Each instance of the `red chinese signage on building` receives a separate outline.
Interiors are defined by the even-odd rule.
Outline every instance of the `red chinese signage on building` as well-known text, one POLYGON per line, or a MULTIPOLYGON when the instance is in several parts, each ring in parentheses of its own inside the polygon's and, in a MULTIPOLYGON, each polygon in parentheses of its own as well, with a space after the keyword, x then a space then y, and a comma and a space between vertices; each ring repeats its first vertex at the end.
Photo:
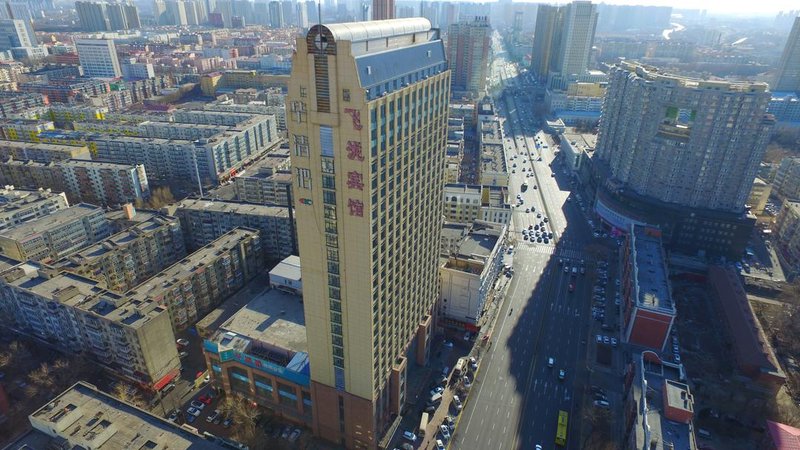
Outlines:
POLYGON ((361 142, 355 141, 348 141, 346 151, 347 149, 347 158, 350 160, 363 161, 364 159, 361 142))
POLYGON ((344 112, 352 117, 353 127, 355 130, 360 130, 363 128, 361 123, 360 116, 360 111, 352 108, 344 108, 344 112))
POLYGON ((363 176, 361 172, 350 171, 349 173, 348 171, 347 188, 354 189, 363 190, 364 186, 363 181, 363 176))
POLYGON ((359 200, 353 199, 348 199, 348 203, 349 213, 352 216, 363 217, 363 202, 359 200))

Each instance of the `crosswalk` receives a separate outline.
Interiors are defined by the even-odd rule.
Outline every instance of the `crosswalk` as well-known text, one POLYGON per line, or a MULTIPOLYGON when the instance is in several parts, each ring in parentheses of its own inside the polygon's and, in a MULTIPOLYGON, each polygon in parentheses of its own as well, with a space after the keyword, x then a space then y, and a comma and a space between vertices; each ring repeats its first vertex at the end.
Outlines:
POLYGON ((527 244, 526 251, 542 255, 555 255, 560 258, 571 259, 588 259, 588 257, 582 249, 571 247, 557 247, 552 244, 547 244, 531 243, 527 241, 522 241, 527 244))

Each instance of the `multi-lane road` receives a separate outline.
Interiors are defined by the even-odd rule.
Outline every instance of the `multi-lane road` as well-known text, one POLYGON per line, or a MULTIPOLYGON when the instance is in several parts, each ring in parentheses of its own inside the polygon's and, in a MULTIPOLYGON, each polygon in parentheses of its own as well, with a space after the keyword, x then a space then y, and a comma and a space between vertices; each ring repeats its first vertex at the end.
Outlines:
MULTIPOLYGON (((570 181, 556 164, 550 167, 554 155, 551 141, 547 149, 537 148, 535 134, 544 143, 546 138, 533 126, 531 108, 510 95, 495 101, 503 123, 510 176, 509 189, 512 197, 521 196, 524 204, 515 208, 510 231, 514 245, 514 278, 491 337, 492 345, 482 358, 480 371, 466 407, 461 415, 451 447, 459 449, 534 449, 537 443, 545 449, 555 449, 558 410, 568 411, 576 424, 586 380, 586 341, 591 320, 590 301, 592 287, 588 280, 592 265, 583 249, 591 239, 591 231, 574 202, 568 202, 570 181), (549 219, 547 227, 556 239, 547 244, 523 240, 522 229, 540 223, 539 213, 549 219), (587 274, 573 274, 571 267, 580 266, 585 261, 587 274), (530 187, 523 192, 520 187, 526 179, 530 187), (567 375, 560 381, 558 373, 563 368, 567 375), (553 367, 549 367, 548 358, 554 359, 553 367), (524 212, 533 205, 535 212, 524 212), (532 169, 535 177, 527 176, 532 169)), ((493 64, 493 75, 505 84, 516 77, 515 68, 500 57, 493 64)), ((579 448, 578 426, 571 426, 566 448, 579 448)))

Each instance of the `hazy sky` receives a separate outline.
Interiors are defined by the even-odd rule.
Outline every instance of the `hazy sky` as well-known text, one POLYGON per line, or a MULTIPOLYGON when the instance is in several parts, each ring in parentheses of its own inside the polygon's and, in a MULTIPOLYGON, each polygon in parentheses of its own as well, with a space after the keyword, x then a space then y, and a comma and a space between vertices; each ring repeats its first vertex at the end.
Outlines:
POLYGON ((726 12, 737 14, 745 13, 757 15, 773 15, 780 11, 796 10, 800 10, 800 1, 796 0, 762 0, 758 1, 750 0, 611 0, 599 1, 595 0, 595 3, 670 6, 677 8, 706 9, 710 11, 725 13, 726 12))

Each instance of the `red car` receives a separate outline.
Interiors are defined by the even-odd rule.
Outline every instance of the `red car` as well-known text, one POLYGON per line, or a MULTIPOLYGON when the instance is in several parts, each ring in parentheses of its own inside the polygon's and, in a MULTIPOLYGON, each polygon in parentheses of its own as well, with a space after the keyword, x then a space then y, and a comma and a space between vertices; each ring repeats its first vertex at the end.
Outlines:
POLYGON ((207 395, 202 395, 198 397, 197 400, 207 405, 210 405, 212 402, 212 397, 211 397, 207 395))

